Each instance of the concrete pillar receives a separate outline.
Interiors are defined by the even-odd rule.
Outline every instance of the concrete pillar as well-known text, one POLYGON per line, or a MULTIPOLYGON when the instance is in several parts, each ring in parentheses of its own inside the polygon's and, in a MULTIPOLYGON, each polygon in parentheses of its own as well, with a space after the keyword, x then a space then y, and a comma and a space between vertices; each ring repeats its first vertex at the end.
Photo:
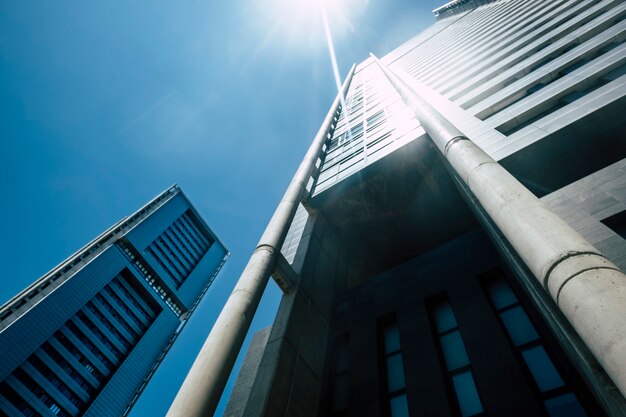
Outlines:
POLYGON ((337 123, 333 123, 339 105, 347 91, 355 69, 354 64, 344 83, 343 88, 333 103, 324 121, 293 178, 233 291, 223 308, 168 412, 166 417, 201 417, 212 416, 218 404, 223 391, 275 264, 276 260, 296 211, 298 205, 305 196, 307 184, 328 138, 328 134, 337 123))
POLYGON ((432 141, 447 161, 450 167, 466 185, 472 195, 500 230, 535 277, 547 291, 624 396, 626 396, 626 275, 565 222, 546 208, 543 203, 501 166, 446 119, 398 75, 390 70, 372 55, 378 65, 406 103, 413 111, 432 141))

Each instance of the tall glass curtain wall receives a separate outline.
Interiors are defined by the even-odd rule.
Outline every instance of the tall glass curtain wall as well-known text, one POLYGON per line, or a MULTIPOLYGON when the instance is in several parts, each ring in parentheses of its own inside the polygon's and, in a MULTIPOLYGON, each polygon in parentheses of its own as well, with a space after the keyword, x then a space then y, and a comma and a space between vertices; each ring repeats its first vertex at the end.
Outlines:
POLYGON ((31 417, 53 414, 63 417, 68 417, 80 415, 128 354, 161 310, 127 273, 124 272, 116 277, 50 338, 0 385, 0 394, 24 416, 31 417))

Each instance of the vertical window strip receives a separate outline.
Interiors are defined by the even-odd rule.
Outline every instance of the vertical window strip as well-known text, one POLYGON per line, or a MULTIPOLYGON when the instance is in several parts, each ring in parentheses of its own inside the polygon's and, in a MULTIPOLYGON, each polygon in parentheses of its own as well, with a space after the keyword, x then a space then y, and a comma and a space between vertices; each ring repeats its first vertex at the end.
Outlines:
POLYGON ((193 239, 197 241, 203 251, 206 251, 209 246, 209 243, 204 237, 191 218, 187 213, 182 218, 184 226, 186 225, 190 235, 193 239))
POLYGON ((8 402, 26 417, 34 417, 39 415, 25 399, 20 395, 6 382, 2 382, 0 385, 0 396, 4 397, 8 402))
POLYGON ((188 276, 190 271, 193 267, 192 263, 185 257, 183 252, 176 242, 174 242, 168 233, 167 229, 161 236, 161 240, 175 260, 183 268, 182 270, 185 276, 188 276))
POLYGON ((107 337, 108 340, 117 345, 121 345, 121 350, 125 351, 131 349, 131 344, 118 328, 113 324, 111 320, 107 317, 96 307, 94 303, 90 301, 86 305, 82 311, 85 315, 98 329, 104 333, 108 333, 113 336, 113 338, 107 337))
POLYGON ((181 282, 186 276, 186 270, 184 266, 180 261, 172 249, 165 240, 162 234, 154 243, 161 251, 167 262, 176 270, 177 274, 181 277, 181 282))
POLYGON ((66 323, 66 326, 74 337, 88 350, 91 352, 104 364, 108 371, 114 370, 116 364, 120 362, 116 360, 116 359, 112 353, 110 353, 110 357, 107 357, 105 350, 95 345, 83 330, 78 327, 74 321, 71 320, 66 323))
POLYGON ((144 311, 142 311, 140 306, 132 303, 132 300, 128 300, 128 303, 126 303, 120 298, 124 295, 119 295, 114 289, 112 285, 108 285, 105 289, 107 295, 113 300, 113 304, 123 310, 126 316, 127 316, 137 324, 142 331, 148 326, 150 322, 150 318, 148 314, 144 311), (133 309, 128 305, 132 305, 133 309))
POLYGON ((147 291, 137 282, 132 277, 123 275, 118 275, 118 282, 122 284, 133 297, 135 299, 141 304, 151 319, 155 318, 161 310, 160 307, 153 302, 148 302, 148 300, 152 300, 152 297, 148 296, 144 296, 139 293, 147 291))
POLYGON ((71 364, 46 341, 42 346, 42 353, 38 355, 45 355, 53 361, 77 384, 81 387, 88 396, 93 396, 96 391, 97 385, 88 382, 81 374, 81 370, 71 364))
POLYGON ((187 244, 188 249, 193 252, 197 258, 200 258, 204 252, 201 248, 196 242, 192 242, 188 236, 187 237, 186 231, 183 230, 184 228, 181 223, 180 218, 173 223, 172 227, 183 239, 187 244))
POLYGON ((176 274, 172 271, 171 271, 169 266, 165 265, 165 264, 162 259, 160 254, 157 254, 153 248, 148 246, 147 251, 156 261, 163 270, 170 278, 176 282, 178 282, 178 279, 176 274))
POLYGON ((147 248, 149 252, 157 261, 157 262, 171 278, 173 280, 177 283, 180 284, 182 281, 179 274, 174 269, 172 265, 167 260, 165 255, 162 250, 156 243, 147 248))
POLYGON ((205 237, 195 224, 190 216, 188 211, 181 216, 182 223, 188 226, 190 233, 194 239, 196 239, 201 243, 200 246, 205 251, 210 245, 210 243, 205 237))
POLYGON ((484 288, 504 330, 518 357, 530 374, 539 393, 540 398, 550 417, 583 417, 587 415, 576 396, 564 381, 546 350, 542 340, 524 309, 512 289, 502 276, 484 282, 484 288))
POLYGON ((204 249, 204 241, 198 238, 197 233, 196 233, 187 216, 187 213, 185 213, 179 218, 181 226, 186 230, 188 234, 196 243, 203 251, 204 249))
MULTIPOLYGON (((131 321, 125 321, 120 307, 125 306, 129 314, 133 314, 128 306, 133 302, 135 309, 143 311, 149 320, 151 314, 141 308, 136 290, 123 275, 118 275, 91 300, 46 341, 7 379, 8 384, 22 384, 24 388, 18 387, 18 392, 24 392, 26 403, 35 404, 36 398, 54 415, 79 415, 88 405, 102 385, 106 383, 118 364, 123 360, 140 336, 130 325, 131 321), (28 395, 23 389, 30 391, 28 395)), ((27 408, 21 407, 22 401, 18 398, 13 399, 19 410, 25 410, 27 415, 36 416, 27 408)), ((147 327, 136 316, 134 325, 147 327)), ((148 307, 153 316, 157 314, 148 307)))
POLYGON ((125 339, 132 343, 139 337, 137 331, 125 320, 121 316, 99 293, 94 300, 90 301, 98 310, 101 314, 105 315, 112 325, 122 333, 125 339))
POLYGON ((113 345, 113 344, 109 339, 82 311, 79 311, 72 323, 89 339, 91 339, 88 335, 92 335, 94 339, 97 339, 100 344, 107 348, 108 352, 119 361, 123 358, 121 351, 113 345))
POLYGON ((104 296, 104 290, 96 295, 97 302, 105 308, 125 330, 135 338, 138 338, 143 329, 143 324, 128 308, 124 309, 118 304, 104 296))
POLYGON ((396 321, 385 323, 381 329, 382 347, 382 363, 385 375, 386 399, 391 417, 409 417, 406 389, 404 368, 400 342, 400 338, 398 325, 396 321))
POLYGON ((198 261, 198 257, 192 249, 186 243, 182 241, 172 226, 170 226, 165 232, 173 243, 177 246, 178 252, 182 254, 185 258, 190 266, 190 269, 193 269, 198 261))
MULTIPOLYGON (((91 365, 96 365, 83 354, 84 350, 79 347, 70 337, 75 338, 78 343, 83 345, 100 363, 101 367, 104 372, 111 372, 114 368, 114 364, 94 345, 86 337, 75 325, 74 327, 72 322, 68 322, 63 330, 56 333, 53 339, 53 344, 55 340, 76 358, 89 370, 91 365), (65 328, 66 330, 70 336, 66 335, 63 331, 65 328)), ((104 375, 100 372, 97 373, 104 375)))
POLYGON ((438 344, 444 364, 446 377, 453 389, 456 399, 456 403, 462 417, 482 415, 484 410, 474 379, 469 360, 452 306, 447 298, 441 298, 430 306, 430 311, 435 327, 438 344))
POLYGON ((177 220, 174 224, 177 227, 181 234, 197 251, 200 255, 204 250, 201 244, 197 240, 193 238, 188 228, 184 223, 182 217, 177 220))
POLYGON ((137 309, 137 311, 143 318, 149 324, 156 315, 156 313, 145 304, 141 298, 136 292, 132 290, 132 287, 125 282, 126 281, 121 279, 117 279, 112 282, 111 290, 115 290, 118 297, 121 300, 122 297, 133 306, 137 309))
POLYGON ((106 379, 105 375, 98 369, 94 362, 90 360, 69 341, 64 335, 57 331, 53 337, 48 340, 44 346, 45 351, 52 357, 51 353, 45 346, 48 346, 56 352, 57 352, 59 356, 69 363, 79 372, 83 371, 83 370, 98 382, 91 385, 97 388, 99 384, 103 383, 106 379), (61 342, 61 338, 63 339, 63 343, 61 342))
POLYGON ((171 250, 167 248, 162 238, 160 237, 151 245, 157 249, 162 256, 164 261, 165 261, 172 267, 171 269, 175 272, 178 279, 182 282, 186 275, 183 268, 178 263, 175 256, 171 250))
MULTIPOLYGON (((76 407, 79 411, 83 408, 85 404, 77 394, 66 384, 60 379, 58 375, 54 372, 39 358, 33 354, 28 360, 25 366, 28 367, 29 364, 32 367, 46 380, 68 401, 76 407)), ((32 373, 31 371, 31 376, 36 376, 32 373)))
POLYGON ((20 384, 29 391, 49 409, 54 415, 62 417, 70 417, 71 415, 69 412, 57 404, 43 388, 38 384, 25 372, 23 368, 17 368, 13 374, 20 384))

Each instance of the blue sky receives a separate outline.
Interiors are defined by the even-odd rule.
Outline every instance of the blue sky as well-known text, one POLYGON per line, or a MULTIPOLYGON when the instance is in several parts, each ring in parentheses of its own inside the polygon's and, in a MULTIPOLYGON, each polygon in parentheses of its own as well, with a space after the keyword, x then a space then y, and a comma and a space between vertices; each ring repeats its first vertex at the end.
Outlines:
MULTIPOLYGON (((162 1, 100 1, 84 2, 63 0, 31 2, 0 0, 0 173, 3 179, 2 219, 0 303, 8 299, 123 216, 128 215, 171 184, 177 182, 233 254, 135 408, 132 417, 164 415, 211 326, 337 92, 319 18, 310 6, 316 0, 162 1)), ((335 0, 335 11, 329 10, 340 74, 344 77, 352 63, 364 60, 370 51, 382 56, 435 21, 430 11, 444 1, 420 0, 335 0)), ((270 325, 281 296, 274 282, 270 282, 251 330, 270 325)), ((221 416, 225 400, 216 413, 221 416)))

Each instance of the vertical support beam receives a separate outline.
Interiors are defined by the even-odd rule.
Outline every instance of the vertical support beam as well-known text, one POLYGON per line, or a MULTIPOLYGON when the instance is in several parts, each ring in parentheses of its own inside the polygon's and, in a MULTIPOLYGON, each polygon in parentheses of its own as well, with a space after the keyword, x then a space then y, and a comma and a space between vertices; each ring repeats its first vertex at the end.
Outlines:
POLYGON ((204 417, 213 415, 235 362, 275 264, 298 205, 306 195, 306 187, 327 140, 327 136, 335 127, 334 118, 340 103, 347 92, 355 69, 353 65, 343 85, 305 156, 274 213, 249 261, 221 312, 170 408, 166 417, 204 417))
POLYGON ((376 62, 407 105, 411 108, 430 138, 454 171, 508 241, 535 277, 552 298, 624 396, 626 396, 626 275, 607 259, 592 245, 560 218, 545 207, 537 198, 509 173, 435 109, 406 82, 372 55, 376 62))

